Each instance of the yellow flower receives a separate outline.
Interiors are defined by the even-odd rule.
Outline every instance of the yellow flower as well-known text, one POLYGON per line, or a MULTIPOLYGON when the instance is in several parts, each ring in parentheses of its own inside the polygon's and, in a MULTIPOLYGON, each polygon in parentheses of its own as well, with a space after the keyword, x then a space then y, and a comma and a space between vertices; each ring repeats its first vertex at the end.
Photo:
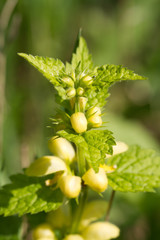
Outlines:
POLYGON ((58 183, 61 190, 66 197, 70 198, 74 198, 78 197, 79 194, 81 190, 81 178, 79 176, 65 175, 67 176, 63 176, 60 178, 58 183))
POLYGON ((99 115, 93 114, 95 115, 91 115, 88 119, 88 123, 91 124, 92 127, 100 127, 102 124, 102 119, 99 115))
POLYGON ((107 240, 117 238, 119 236, 120 232, 119 228, 113 224, 108 222, 96 222, 91 224, 87 227, 85 229, 82 233, 82 237, 83 236, 85 240, 107 240))
POLYGON ((75 234, 69 234, 71 235, 67 235, 63 240, 84 240, 84 239, 81 235, 75 234))
POLYGON ((55 234, 54 233, 52 229, 49 224, 43 224, 39 225, 33 230, 32 235, 33 240, 56 240, 55 234))
POLYGON ((73 86, 72 87, 74 86, 74 82, 73 81, 70 77, 63 77, 61 80, 62 82, 69 86, 73 86))
POLYGON ((86 131, 87 129, 87 120, 84 114, 85 113, 79 112, 75 112, 77 113, 72 114, 71 119, 70 117, 72 127, 77 133, 81 133, 86 131))
POLYGON ((84 112, 85 110, 86 104, 88 100, 86 97, 80 97, 78 98, 78 102, 80 110, 80 111, 84 112))
POLYGON ((72 145, 69 141, 64 138, 55 136, 56 137, 52 137, 48 142, 48 145, 49 149, 53 154, 66 161, 67 162, 71 163, 75 158, 75 151, 72 145))
POLYGON ((76 94, 76 92, 75 88, 71 87, 72 88, 68 88, 66 92, 68 98, 73 98, 76 94))
POLYGON ((82 96, 84 92, 84 89, 82 87, 78 87, 77 90, 77 94, 78 96, 82 96))
POLYGON ((53 156, 44 156, 40 158, 39 158, 32 163, 31 164, 25 171, 26 175, 31 176, 42 176, 61 171, 67 172, 67 167, 64 161, 57 157, 53 156))
POLYGON ((92 84, 93 80, 93 78, 91 76, 87 75, 83 77, 83 79, 82 77, 80 81, 82 85, 83 86, 87 86, 91 84, 92 84))
POLYGON ((104 169, 103 168, 99 168, 99 172, 97 173, 95 172, 93 168, 90 168, 82 177, 83 181, 84 179, 85 184, 89 186, 90 188, 99 193, 104 192, 107 188, 108 184, 108 180, 104 169))
POLYGON ((92 107, 90 108, 89 108, 87 112, 87 116, 90 117, 92 115, 96 115, 100 116, 101 114, 101 109, 98 107, 92 107))

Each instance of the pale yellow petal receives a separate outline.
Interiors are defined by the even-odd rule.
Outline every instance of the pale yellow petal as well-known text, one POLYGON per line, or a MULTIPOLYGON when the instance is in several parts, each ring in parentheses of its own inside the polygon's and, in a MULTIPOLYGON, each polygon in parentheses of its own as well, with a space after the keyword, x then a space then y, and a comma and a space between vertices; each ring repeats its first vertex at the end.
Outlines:
POLYGON ((31 176, 42 176, 46 175, 60 171, 67 171, 67 167, 64 161, 57 157, 53 156, 44 156, 34 161, 25 171, 26 175, 31 176))
POLYGON ((84 239, 81 235, 75 234, 69 234, 71 235, 67 235, 63 240, 84 240, 84 239))
POLYGON ((108 222, 96 222, 91 224, 82 232, 82 236, 83 236, 85 240, 107 240, 117 238, 119 236, 120 232, 119 228, 113 224, 108 222))

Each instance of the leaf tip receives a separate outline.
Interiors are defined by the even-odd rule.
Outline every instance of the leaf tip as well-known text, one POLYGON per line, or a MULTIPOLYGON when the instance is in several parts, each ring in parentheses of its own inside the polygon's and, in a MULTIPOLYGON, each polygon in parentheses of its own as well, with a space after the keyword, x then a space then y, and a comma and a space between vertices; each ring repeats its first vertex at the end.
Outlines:
POLYGON ((24 53, 18 53, 16 54, 24 58, 28 55, 24 53))

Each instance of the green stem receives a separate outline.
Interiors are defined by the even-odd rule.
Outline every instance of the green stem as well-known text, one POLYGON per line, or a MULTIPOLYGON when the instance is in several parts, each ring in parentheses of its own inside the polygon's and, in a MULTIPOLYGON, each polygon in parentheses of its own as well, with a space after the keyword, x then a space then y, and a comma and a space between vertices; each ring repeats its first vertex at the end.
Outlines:
POLYGON ((106 217, 106 221, 110 220, 109 219, 109 216, 112 205, 115 194, 115 190, 113 190, 110 198, 109 203, 107 210, 106 217))
POLYGON ((77 209, 72 221, 71 233, 73 234, 78 232, 79 225, 83 212, 84 208, 87 198, 87 194, 88 190, 87 192, 88 188, 86 187, 84 187, 81 192, 79 202, 79 206, 78 204, 77 209))
POLYGON ((79 175, 82 176, 84 175, 82 174, 84 174, 86 170, 86 166, 85 162, 84 151, 80 148, 82 147, 77 147, 77 159, 78 165, 79 175))
MULTIPOLYGON (((87 187, 82 185, 82 188, 79 199, 79 205, 78 205, 75 213, 73 217, 73 220, 71 229, 71 233, 76 233, 78 230, 79 225, 80 221, 84 208, 87 198, 87 192, 88 188, 87 187)), ((77 147, 77 158, 79 174, 82 177, 86 170, 85 161, 83 149, 80 148, 82 147, 77 147)))
POLYGON ((76 98, 75 101, 75 112, 80 112, 79 102, 78 101, 78 97, 74 97, 76 98))

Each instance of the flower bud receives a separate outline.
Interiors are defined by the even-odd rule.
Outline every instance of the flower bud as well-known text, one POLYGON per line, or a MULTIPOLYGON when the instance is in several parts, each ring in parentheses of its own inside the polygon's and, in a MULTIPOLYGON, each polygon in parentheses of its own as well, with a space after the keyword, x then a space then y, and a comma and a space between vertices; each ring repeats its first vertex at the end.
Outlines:
POLYGON ((84 76, 81 80, 82 85, 87 86, 91 84, 92 84, 93 80, 91 76, 87 75, 88 76, 84 76))
POLYGON ((117 141, 115 146, 113 146, 113 154, 112 155, 106 154, 106 156, 107 158, 112 156, 118 154, 122 153, 128 150, 128 145, 127 144, 123 142, 117 141))
POLYGON ((55 155, 67 162, 71 163, 75 158, 75 151, 72 145, 69 141, 64 138, 55 136, 56 137, 52 137, 48 142, 48 146, 50 151, 55 155))
POLYGON ((84 91, 85 90, 81 87, 78 87, 77 90, 77 95, 79 96, 83 95, 84 91))
POLYGON ((69 86, 73 87, 74 85, 74 84, 73 80, 69 77, 63 77, 61 80, 62 82, 69 86))
POLYGON ((112 224, 108 222, 96 222, 91 224, 83 231, 82 236, 83 236, 85 240, 107 240, 111 239, 116 238, 119 236, 120 232, 119 228, 113 224, 112 224))
POLYGON ((68 88, 66 92, 68 98, 72 98, 76 95, 76 91, 75 88, 71 88, 73 87, 69 88, 68 88))
POLYGON ((71 119, 70 117, 72 127, 77 133, 81 133, 86 131, 87 129, 87 120, 84 114, 85 113, 79 112, 75 112, 77 113, 72 114, 71 119))
POLYGON ((32 163, 31 164, 26 170, 26 175, 31 176, 42 176, 57 172, 62 171, 67 171, 67 167, 64 161, 57 157, 53 156, 44 156, 36 160, 32 163))
POLYGON ((64 195, 69 198, 74 198, 78 197, 79 194, 81 190, 81 178, 79 176, 65 175, 67 176, 62 176, 59 180, 59 186, 64 195))
POLYGON ((95 114, 91 116, 88 118, 88 123, 91 124, 92 127, 100 127, 102 124, 102 118, 98 115, 95 114))
POLYGON ((83 97, 79 97, 78 100, 79 105, 80 109, 80 111, 84 111, 83 112, 85 111, 86 104, 88 100, 87 98, 83 97))
POLYGON ((103 168, 99 168, 99 172, 97 173, 95 172, 93 168, 91 168, 82 176, 82 180, 83 179, 85 184, 89 186, 90 188, 99 193, 104 192, 106 189, 108 185, 108 180, 105 172, 103 168))
POLYGON ((84 240, 84 239, 81 235, 75 234, 69 234, 71 235, 67 235, 63 240, 84 240))
POLYGON ((52 229, 49 224, 42 224, 38 226, 33 230, 32 235, 33 240, 56 240, 56 237, 52 229))
POLYGON ((90 108, 89 108, 87 112, 87 116, 89 117, 93 115, 99 115, 97 116, 101 115, 101 109, 98 107, 92 107, 90 108))

